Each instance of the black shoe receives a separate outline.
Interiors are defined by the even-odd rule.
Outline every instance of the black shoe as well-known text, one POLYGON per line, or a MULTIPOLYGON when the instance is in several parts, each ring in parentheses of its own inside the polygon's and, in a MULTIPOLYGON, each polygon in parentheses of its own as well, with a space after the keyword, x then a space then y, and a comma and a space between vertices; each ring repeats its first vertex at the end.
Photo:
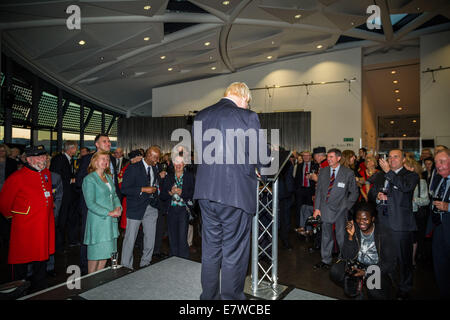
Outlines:
POLYGON ((317 270, 321 269, 325 270, 329 270, 331 267, 331 265, 329 264, 327 264, 323 262, 320 262, 316 264, 313 267, 313 269, 317 270))
POLYGON ((75 242, 77 243, 73 243, 69 244, 69 246, 70 248, 78 246, 82 245, 81 244, 80 242, 75 242))

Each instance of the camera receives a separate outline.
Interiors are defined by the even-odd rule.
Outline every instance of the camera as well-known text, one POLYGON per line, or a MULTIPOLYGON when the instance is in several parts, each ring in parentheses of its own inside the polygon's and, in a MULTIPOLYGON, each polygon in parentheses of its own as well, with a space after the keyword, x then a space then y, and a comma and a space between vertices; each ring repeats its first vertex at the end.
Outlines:
POLYGON ((314 216, 312 216, 308 217, 305 223, 305 226, 310 226, 313 228, 313 232, 314 234, 318 233, 321 229, 321 225, 322 223, 320 215, 318 215, 315 219, 314 216))
POLYGON ((352 260, 348 260, 347 263, 346 268, 346 272, 348 275, 352 275, 356 273, 358 271, 355 269, 366 270, 366 266, 362 263, 360 262, 356 259, 352 260))

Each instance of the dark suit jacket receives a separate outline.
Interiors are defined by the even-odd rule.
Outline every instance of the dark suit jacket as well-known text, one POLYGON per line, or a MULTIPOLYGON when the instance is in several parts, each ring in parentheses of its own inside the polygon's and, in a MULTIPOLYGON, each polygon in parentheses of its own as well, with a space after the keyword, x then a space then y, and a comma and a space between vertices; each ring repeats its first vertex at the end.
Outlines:
MULTIPOLYGON (((134 164, 130 164, 125 171, 122 182, 121 189, 122 194, 127 197, 127 210, 126 212, 127 218, 135 220, 142 220, 147 206, 151 204, 150 194, 141 192, 141 188, 149 186, 147 175, 144 164, 140 161, 134 164)), ((158 185, 161 186, 161 179, 157 167, 152 167, 154 176, 157 180, 158 185)), ((158 210, 160 205, 158 199, 158 210)), ((157 192, 155 195, 159 199, 157 192)))
MULTIPOLYGON (((193 120, 202 122, 202 132, 195 132, 196 128, 194 121, 194 141, 197 134, 202 138, 204 133, 207 129, 216 129, 221 132, 223 140, 218 142, 223 145, 223 164, 212 163, 207 165, 203 160, 197 167, 195 190, 194 195, 194 199, 202 199, 217 202, 231 207, 239 208, 248 213, 255 214, 256 208, 257 177, 255 172, 256 164, 249 164, 248 143, 248 138, 245 147, 245 164, 236 164, 237 154, 238 147, 234 143, 235 149, 235 164, 226 164, 226 129, 235 130, 239 128, 245 131, 249 129, 260 130, 260 124, 258 115, 251 110, 239 108, 235 103, 228 99, 224 98, 217 103, 199 112, 193 120)), ((201 145, 195 144, 195 148, 199 157, 205 150, 212 142, 203 140, 201 145)))
MULTIPOLYGON (((387 214, 383 215, 383 205, 377 205, 378 213, 378 221, 395 231, 413 231, 417 230, 416 224, 412 208, 412 203, 414 190, 419 181, 419 176, 415 173, 402 168, 397 174, 391 170, 383 176, 389 181, 387 208, 387 214)), ((376 196, 384 185, 384 180, 378 179, 373 188, 376 196)))
POLYGON ((315 203, 315 208, 320 210, 322 221, 328 223, 335 223, 338 218, 345 214, 351 209, 358 198, 359 194, 359 190, 357 186, 353 170, 350 169, 341 165, 334 182, 328 201, 326 199, 329 183, 330 183, 331 167, 326 167, 320 170, 317 185, 315 203))
MULTIPOLYGON (((183 181, 181 197, 186 204, 190 199, 192 202, 193 198, 195 185, 194 179, 194 175, 189 171, 185 169, 183 176, 183 181)), ((161 192, 160 196, 161 200, 165 202, 167 206, 167 209, 170 208, 170 201, 172 197, 169 193, 175 183, 175 174, 171 173, 166 176, 162 184, 161 192)))
POLYGON ((63 185, 62 180, 59 174, 55 172, 51 172, 52 187, 52 191, 54 207, 54 215, 55 221, 58 221, 58 218, 62 202, 63 196, 63 185))
MULTIPOLYGON (((302 186, 303 186, 303 174, 305 162, 302 163, 297 165, 297 167, 296 176, 294 177, 295 189, 297 189, 302 186)), ((312 161, 310 163, 309 172, 312 172, 313 169, 317 169, 318 167, 319 166, 312 161)), ((315 189, 316 182, 312 180, 309 180, 310 189, 312 190, 316 190, 315 189)))
MULTIPOLYGON (((444 235, 446 239, 447 242, 450 243, 450 213, 444 213, 441 218, 442 224, 443 229, 444 227, 444 235)), ((442 180, 442 176, 438 174, 435 171, 433 182, 430 187, 430 192, 436 193, 434 192, 438 191, 436 190, 439 185, 440 181, 442 180)), ((428 234, 433 230, 434 226, 433 222, 432 224, 431 213, 428 219, 426 233, 428 234)), ((450 189, 449 187, 443 198, 443 201, 446 202, 450 203, 450 189)), ((430 210, 432 210, 432 203, 433 201, 431 197, 430 202, 430 210)))
POLYGON ((65 154, 61 153, 52 158, 50 167, 50 171, 58 174, 61 178, 63 186, 63 198, 62 203, 63 207, 67 208, 71 203, 73 198, 72 191, 72 187, 70 183, 70 180, 75 177, 72 170, 72 166, 65 154))
POLYGON ((279 199, 284 199, 289 198, 294 194, 295 188, 293 174, 293 169, 294 167, 290 161, 287 161, 287 162, 285 166, 281 172, 278 179, 279 179, 279 199))
POLYGON ((13 173, 17 170, 17 163, 15 160, 8 157, 6 157, 5 166, 5 180, 13 173))

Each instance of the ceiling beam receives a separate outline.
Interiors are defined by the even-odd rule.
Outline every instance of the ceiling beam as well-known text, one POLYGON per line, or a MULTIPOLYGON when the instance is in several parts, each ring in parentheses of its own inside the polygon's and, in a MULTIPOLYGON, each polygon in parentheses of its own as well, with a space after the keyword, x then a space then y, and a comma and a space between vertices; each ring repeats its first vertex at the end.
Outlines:
MULTIPOLYGON (((210 14, 200 13, 166 13, 163 15, 156 15, 149 17, 136 15, 118 16, 94 17, 81 17, 81 25, 88 24, 119 23, 147 22, 156 23, 197 23, 218 24, 220 25, 224 23, 222 20, 210 14)), ((0 30, 20 29, 59 26, 66 26, 66 19, 39 19, 37 20, 23 21, 8 23, 0 23, 0 30)))
POLYGON ((219 47, 220 51, 220 55, 224 64, 232 72, 236 71, 232 64, 228 52, 228 39, 233 23, 242 11, 252 0, 244 0, 239 3, 234 9, 229 18, 226 25, 222 29, 220 33, 219 47))
POLYGON ((189 1, 198 7, 206 11, 207 11, 218 18, 224 22, 230 21, 229 20, 229 16, 221 11, 206 5, 203 3, 199 1, 193 0, 189 0, 189 1))
POLYGON ((438 14, 434 12, 425 12, 410 22, 395 33, 395 41, 398 41, 414 30, 433 18, 438 14))
POLYGON ((385 36, 387 42, 391 42, 393 39, 393 28, 392 23, 390 17, 389 7, 387 1, 388 0, 376 0, 376 5, 380 6, 381 14, 381 20, 383 32, 385 36))

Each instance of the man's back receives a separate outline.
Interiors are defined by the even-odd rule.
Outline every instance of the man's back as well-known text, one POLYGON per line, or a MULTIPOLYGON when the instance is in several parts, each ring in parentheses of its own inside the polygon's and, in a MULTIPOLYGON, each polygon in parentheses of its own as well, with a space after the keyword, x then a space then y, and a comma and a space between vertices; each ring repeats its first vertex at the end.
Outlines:
POLYGON ((237 107, 231 100, 224 98, 214 105, 203 110, 197 114, 194 124, 194 138, 196 143, 196 150, 201 163, 198 164, 194 198, 209 200, 238 208, 250 213, 254 213, 256 209, 256 196, 257 178, 255 173, 256 161, 248 161, 251 159, 249 150, 253 147, 253 160, 258 160, 257 145, 260 126, 258 117, 255 112, 237 107), (229 135, 238 129, 242 129, 244 134, 250 128, 255 139, 250 139, 246 137, 239 143, 239 139, 233 138, 234 143, 227 145, 226 141, 227 130, 229 135), (216 141, 204 133, 210 129, 217 129, 210 132, 214 135, 220 132, 222 141, 216 141), (237 164, 239 156, 244 156, 243 164, 237 164), (218 146, 214 151, 210 150, 214 144, 218 146), (208 161, 211 155, 215 161, 208 161), (201 122, 201 130, 199 127, 197 122, 201 122), (228 160, 233 159, 231 165, 228 160), (244 154, 239 150, 245 150, 244 154))

